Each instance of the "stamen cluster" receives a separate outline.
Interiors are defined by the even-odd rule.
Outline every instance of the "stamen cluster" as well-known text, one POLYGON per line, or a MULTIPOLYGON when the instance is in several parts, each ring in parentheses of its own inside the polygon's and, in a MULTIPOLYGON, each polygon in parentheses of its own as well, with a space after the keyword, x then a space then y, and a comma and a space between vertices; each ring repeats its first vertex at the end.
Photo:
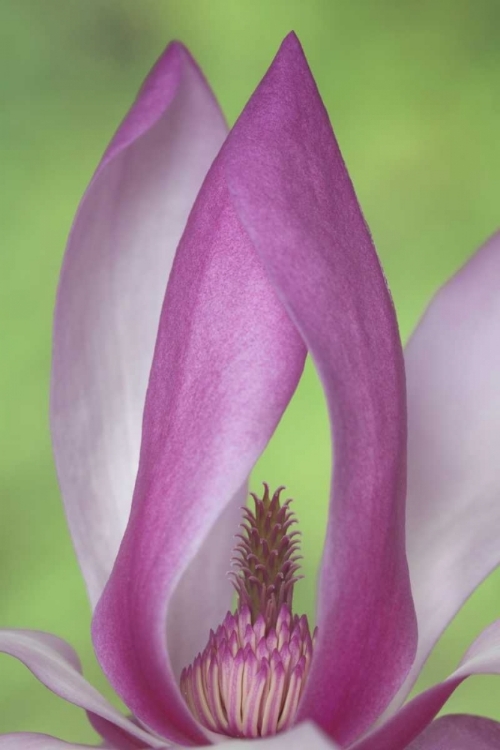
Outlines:
POLYGON ((274 734, 290 726, 293 721, 308 674, 313 651, 313 642, 306 617, 292 616, 286 604, 279 611, 275 627, 270 628, 266 636, 266 622, 261 614, 252 626, 249 607, 244 606, 233 615, 229 612, 215 633, 211 630, 207 647, 182 674, 180 684, 181 690, 192 713, 199 722, 212 731, 236 737, 256 738, 274 734))
POLYGON ((298 705, 308 676, 316 633, 312 637, 306 616, 292 615, 293 586, 297 580, 300 532, 289 529, 297 521, 289 506, 291 501, 280 504, 281 487, 270 497, 268 486, 264 484, 264 496, 260 498, 253 494, 254 510, 245 509, 233 560, 232 580, 238 595, 238 607, 234 614, 228 613, 216 631, 211 630, 206 647, 182 673, 180 683, 181 691, 194 717, 211 731, 235 737, 254 738, 272 735, 290 726, 294 721, 298 705))

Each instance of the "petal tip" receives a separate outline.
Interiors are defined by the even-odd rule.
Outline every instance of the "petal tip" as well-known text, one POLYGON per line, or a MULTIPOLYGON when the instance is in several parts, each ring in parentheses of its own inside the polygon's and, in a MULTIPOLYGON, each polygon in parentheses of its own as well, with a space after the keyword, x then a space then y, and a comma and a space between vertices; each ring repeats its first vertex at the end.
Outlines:
POLYGON ((288 48, 302 51, 302 47, 301 43, 297 34, 294 30, 291 30, 284 38, 280 48, 288 48))
POLYGON ((277 56, 277 58, 288 57, 291 59, 300 60, 304 62, 307 67, 309 68, 303 47, 298 36, 294 30, 291 30, 284 38, 280 46, 277 56))

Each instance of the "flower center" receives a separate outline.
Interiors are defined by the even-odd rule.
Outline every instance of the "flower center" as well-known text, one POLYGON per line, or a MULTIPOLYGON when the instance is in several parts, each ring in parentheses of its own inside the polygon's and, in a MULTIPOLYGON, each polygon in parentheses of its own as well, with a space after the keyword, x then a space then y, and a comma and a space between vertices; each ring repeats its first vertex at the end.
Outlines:
POLYGON ((252 738, 272 735, 290 726, 293 722, 309 671, 316 632, 311 636, 307 616, 292 615, 293 586, 298 579, 300 531, 289 531, 296 522, 295 514, 290 510, 290 500, 280 503, 281 487, 270 497, 268 486, 264 484, 264 496, 260 498, 252 493, 255 510, 243 509, 244 516, 234 553, 231 577, 238 596, 238 605, 234 614, 228 612, 222 624, 210 633, 207 645, 190 666, 183 670, 180 681, 181 691, 194 717, 211 731, 235 737, 252 738))

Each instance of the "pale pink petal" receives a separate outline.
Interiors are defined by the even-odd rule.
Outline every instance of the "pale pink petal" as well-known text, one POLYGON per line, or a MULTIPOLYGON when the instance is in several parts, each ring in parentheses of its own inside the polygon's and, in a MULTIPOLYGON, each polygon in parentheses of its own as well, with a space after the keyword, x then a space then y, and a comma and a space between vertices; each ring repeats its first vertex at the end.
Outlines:
POLYGON ((101 717, 121 728, 127 733, 141 740, 144 747, 162 747, 162 742, 124 717, 94 688, 83 678, 78 657, 71 647, 61 639, 50 634, 35 631, 15 630, 0 630, 0 652, 6 653, 21 661, 46 687, 64 699, 101 717))
POLYGON ((394 310, 379 262, 321 100, 297 39, 291 35, 284 43, 278 57, 228 139, 223 152, 233 202, 278 295, 302 335, 322 380, 334 433, 335 457, 329 519, 320 579, 317 621, 319 636, 300 716, 312 719, 339 742, 348 743, 369 726, 391 699, 406 675, 414 655, 416 631, 404 546, 404 506, 406 474, 406 420, 403 358, 394 310))
POLYGON ((12 734, 0 735, 0 750, 80 750, 83 748, 94 748, 98 747, 104 750, 116 750, 112 745, 86 745, 70 743, 64 741, 47 735, 28 733, 14 733, 12 734))
MULTIPOLYGON (((209 551, 231 542, 237 526, 221 535, 213 526, 243 484, 274 430, 296 386, 302 370, 305 352, 300 338, 272 288, 251 243, 234 210, 226 185, 223 156, 217 159, 202 188, 177 252, 165 299, 146 402, 140 464, 130 521, 112 574, 96 612, 93 631, 97 655, 112 684, 136 716, 161 735, 175 742, 204 744, 206 737, 191 715, 178 689, 179 653, 185 648, 183 629, 197 629, 199 642, 190 641, 191 649, 204 647, 210 628, 216 626, 207 607, 211 593, 212 572, 200 572, 200 584, 207 583, 206 597, 175 600, 175 588, 188 565, 204 544, 209 551)), ((231 583, 223 577, 229 594, 231 583)))
POLYGON ((428 728, 409 746, 407 750, 497 750, 500 746, 500 724, 492 720, 481 717, 466 715, 449 715, 440 718, 430 724, 428 728))
POLYGON ((327 737, 311 723, 303 723, 288 731, 278 735, 263 739, 251 740, 237 740, 226 742, 222 746, 223 750, 245 750, 254 744, 254 750, 340 750, 340 747, 327 737))
POLYGON ((419 641, 416 660, 403 688, 391 708, 393 713, 406 697, 431 649, 452 618, 479 584, 500 562, 500 481, 498 447, 500 440, 500 292, 500 234, 497 234, 438 292, 408 344, 406 358, 409 422, 409 465, 407 511, 407 548, 412 586, 418 620, 419 641))
POLYGON ((481 674, 500 674, 500 619, 481 634, 468 650, 456 671, 445 681, 420 694, 400 709, 398 713, 367 737, 352 747, 356 750, 405 750, 410 742, 422 733, 441 709, 455 689, 469 676, 481 674))
POLYGON ((168 48, 148 77, 136 101, 112 141, 82 201, 72 229, 62 269, 55 316, 51 408, 51 421, 56 464, 70 529, 91 600, 95 604, 110 573, 127 522, 138 463, 142 411, 162 302, 175 250, 193 202, 210 165, 225 137, 226 127, 218 107, 197 66, 182 45, 175 43, 168 48))

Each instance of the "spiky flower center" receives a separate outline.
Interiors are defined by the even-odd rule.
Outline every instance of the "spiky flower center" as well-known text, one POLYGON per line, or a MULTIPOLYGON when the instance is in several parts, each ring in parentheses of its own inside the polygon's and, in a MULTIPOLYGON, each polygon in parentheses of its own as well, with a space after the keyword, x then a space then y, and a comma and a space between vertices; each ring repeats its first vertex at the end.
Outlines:
POLYGON ((302 557, 298 554, 300 531, 290 531, 290 527, 297 523, 295 515, 290 508, 291 499, 281 505, 280 496, 284 488, 280 486, 271 498, 268 486, 264 483, 264 494, 261 500, 255 493, 251 493, 254 503, 254 510, 243 508, 244 517, 234 553, 233 564, 235 570, 231 575, 238 597, 238 603, 249 607, 253 621, 262 613, 267 627, 275 626, 279 611, 284 603, 292 611, 293 587, 298 579, 299 561, 302 557))
POLYGON ((297 519, 290 509, 290 500, 280 504, 281 487, 270 497, 268 486, 264 485, 265 490, 262 499, 252 493, 254 510, 245 509, 233 560, 232 580, 238 596, 238 605, 234 614, 228 613, 216 631, 211 631, 207 645, 190 666, 183 670, 180 683, 181 691, 194 717, 203 725, 212 731, 235 737, 255 738, 274 734, 290 726, 293 722, 307 678, 312 657, 315 634, 312 638, 307 619, 292 614, 293 586, 298 579, 299 531, 289 531, 297 519))

